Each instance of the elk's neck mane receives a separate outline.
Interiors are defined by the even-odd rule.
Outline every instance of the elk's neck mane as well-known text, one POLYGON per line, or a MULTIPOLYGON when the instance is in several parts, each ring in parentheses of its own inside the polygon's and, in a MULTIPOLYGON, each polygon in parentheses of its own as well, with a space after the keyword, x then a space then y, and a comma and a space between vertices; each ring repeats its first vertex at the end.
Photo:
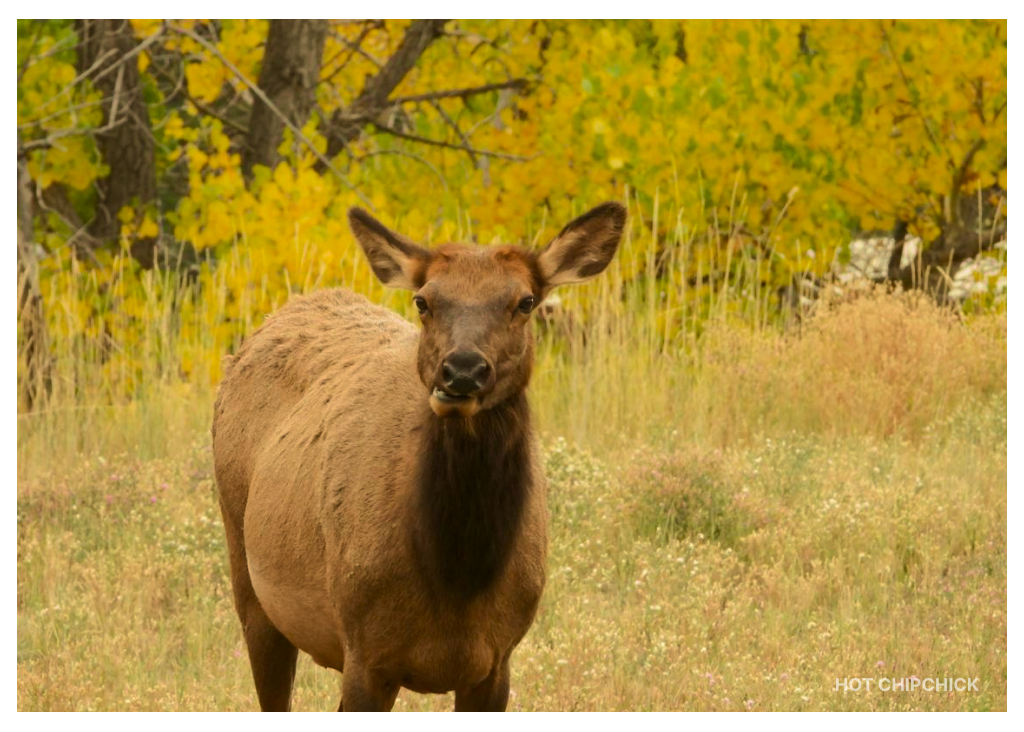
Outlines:
POLYGON ((521 393, 492 408, 480 412, 470 420, 438 418, 430 413, 422 430, 416 472, 417 525, 414 540, 425 569, 441 587, 463 599, 468 599, 486 590, 506 567, 521 527, 525 505, 533 482, 531 471, 530 414, 525 394, 521 393))

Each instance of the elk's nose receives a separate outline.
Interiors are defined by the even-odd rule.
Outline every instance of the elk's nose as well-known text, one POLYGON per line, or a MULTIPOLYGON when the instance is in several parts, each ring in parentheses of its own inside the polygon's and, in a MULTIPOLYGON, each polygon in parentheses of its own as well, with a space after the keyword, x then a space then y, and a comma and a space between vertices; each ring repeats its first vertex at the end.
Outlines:
POLYGON ((445 359, 442 366, 443 381, 445 390, 452 395, 461 396, 466 396, 474 394, 482 390, 486 385, 489 377, 490 367, 483 355, 478 352, 470 351, 451 352, 445 359))

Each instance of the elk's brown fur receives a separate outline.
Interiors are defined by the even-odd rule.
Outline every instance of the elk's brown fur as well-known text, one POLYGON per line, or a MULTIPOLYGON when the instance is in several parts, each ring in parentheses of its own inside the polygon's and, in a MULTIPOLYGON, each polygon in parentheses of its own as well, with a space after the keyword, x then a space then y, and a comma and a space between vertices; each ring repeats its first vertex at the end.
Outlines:
POLYGON ((349 221, 377 276, 386 284, 413 289, 422 313, 422 331, 352 292, 331 289, 295 299, 258 329, 227 362, 213 422, 215 468, 229 550, 232 584, 261 708, 288 710, 298 649, 308 652, 318 664, 343 671, 342 709, 390 709, 401 687, 424 693, 456 692, 456 709, 504 709, 507 704, 510 654, 531 626, 545 582, 546 489, 525 394, 534 361, 529 311, 556 285, 582 281, 602 272, 613 256, 626 219, 623 207, 607 203, 570 224, 539 254, 516 247, 472 248, 453 244, 425 250, 355 209, 349 221))

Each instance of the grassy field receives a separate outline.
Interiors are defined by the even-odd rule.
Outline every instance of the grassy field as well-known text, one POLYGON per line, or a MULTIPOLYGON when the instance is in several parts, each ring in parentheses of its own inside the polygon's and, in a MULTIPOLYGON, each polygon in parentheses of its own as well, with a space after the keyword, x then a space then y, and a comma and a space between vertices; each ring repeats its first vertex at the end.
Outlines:
MULTIPOLYGON (((720 316, 694 340, 678 345, 653 315, 624 318, 612 283, 577 333, 544 336, 531 397, 542 428, 551 494, 549 583, 536 623, 513 657, 511 710, 999 710, 1007 707, 1007 440, 1005 316, 982 316, 966 324, 914 297, 872 296, 821 310, 798 330, 738 326, 720 316), (835 691, 836 678, 911 678, 979 678, 978 691, 835 691)), ((18 709, 23 710, 254 710, 257 706, 238 620, 233 609, 208 436, 213 391, 164 378, 135 401, 112 406, 70 402, 19 418, 18 507, 18 709)), ((341 678, 300 656, 294 709, 336 709, 341 678)), ((396 710, 449 710, 453 699, 401 693, 396 710)))

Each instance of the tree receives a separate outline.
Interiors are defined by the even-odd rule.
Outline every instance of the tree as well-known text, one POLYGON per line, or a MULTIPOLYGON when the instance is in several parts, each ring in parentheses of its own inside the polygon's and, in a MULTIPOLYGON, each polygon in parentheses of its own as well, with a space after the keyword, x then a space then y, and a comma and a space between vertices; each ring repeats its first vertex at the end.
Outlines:
POLYGON ((353 204, 369 207, 418 238, 465 236, 480 241, 527 241, 549 237, 547 222, 571 217, 574 208, 630 193, 634 231, 618 264, 627 280, 643 277, 653 256, 669 332, 701 317, 726 290, 761 298, 800 277, 825 277, 855 232, 896 228, 927 242, 918 261, 903 269, 897 254, 885 279, 938 294, 959 263, 1005 236, 1006 162, 1006 21, 391 21, 137 20, 133 21, 18 21, 18 153, 31 179, 36 243, 44 249, 39 281, 72 277, 71 253, 102 287, 117 279, 119 308, 147 295, 136 267, 114 267, 120 252, 130 252, 139 264, 188 262, 199 285, 228 291, 209 328, 227 343, 299 284, 342 282, 373 293, 375 286, 344 225, 344 209, 353 204))
MULTIPOLYGON (((358 21, 350 38, 326 21, 270 21, 265 32, 259 21, 215 22, 207 25, 190 22, 145 23, 81 20, 70 26, 48 28, 40 22, 35 28, 34 47, 45 30, 56 30, 72 42, 52 61, 45 53, 34 59, 29 47, 20 60, 22 70, 31 69, 40 78, 47 66, 67 69, 71 57, 76 74, 67 86, 36 105, 25 105, 20 109, 27 120, 18 127, 34 139, 18 147, 21 155, 36 153, 32 167, 39 170, 36 177, 45 181, 37 201, 40 208, 56 213, 65 226, 78 232, 85 249, 93 250, 117 242, 129 220, 134 255, 145 266, 151 266, 155 236, 139 236, 140 230, 153 231, 142 218, 157 196, 156 169, 167 167, 158 152, 176 159, 173 148, 215 120, 229 128, 228 149, 240 154, 243 177, 250 182, 257 165, 273 170, 282 159, 279 148, 287 132, 298 146, 316 155, 320 173, 333 169, 332 160, 371 125, 399 137, 441 147, 449 146, 446 141, 416 138, 398 121, 386 117, 397 105, 455 96, 462 98, 522 86, 521 78, 472 88, 440 90, 425 97, 396 102, 390 98, 432 43, 443 36, 446 21, 424 20, 410 23, 384 62, 366 50, 376 32, 393 33, 382 21, 358 21), (72 137, 89 138, 82 151, 95 162, 94 170, 76 176, 73 187, 81 191, 91 185, 93 196, 75 195, 60 178, 64 156, 50 155, 72 137), (337 75, 354 58, 371 59, 376 71, 364 75, 363 87, 346 102, 330 89, 334 100, 324 105, 324 83, 337 75), (301 130, 313 116, 323 121, 326 150, 319 150, 301 130), (63 128, 53 124, 62 114, 32 116, 39 107, 53 107, 57 101, 72 118, 63 128), (328 35, 342 50, 333 49, 328 65, 347 55, 335 68, 322 68, 328 35), (72 112, 98 106, 102 114, 79 117, 72 112), (257 57, 248 52, 260 36, 266 38, 257 57), (158 129, 170 122, 171 134, 162 139, 158 129), (151 119, 154 112, 171 116, 151 119), (83 225, 82 209, 89 211, 83 225)), ((169 196, 172 208, 189 192, 181 186, 169 196)), ((460 145, 450 145, 474 153, 460 130, 460 145)), ((33 30, 31 21, 20 29, 24 38, 33 30)), ((346 177, 332 171, 350 187, 346 177)))
POLYGON ((319 81, 321 60, 328 26, 325 20, 271 20, 258 83, 268 101, 257 98, 253 102, 246 145, 242 161, 244 176, 251 178, 253 166, 259 164, 273 169, 280 160, 277 149, 282 139, 286 121, 300 128, 306 123, 315 101, 315 90, 319 81))
MULTIPOLYGON (((134 206, 141 210, 152 203, 156 190, 154 144, 149 115, 136 57, 140 51, 132 28, 128 20, 76 20, 76 31, 80 39, 77 68, 79 77, 87 79, 102 96, 102 127, 94 131, 99 152, 109 172, 97 182, 97 201, 89 230, 98 241, 117 241, 120 231, 119 213, 127 206, 134 206)), ((156 237, 138 237, 132 244, 132 255, 145 267, 152 267, 156 237)))
POLYGON ((24 161, 19 158, 17 167, 18 179, 17 197, 18 211, 17 254, 18 294, 18 349, 19 363, 25 371, 19 374, 18 385, 19 406, 24 405, 28 411, 41 401, 49 390, 51 375, 47 325, 39 279, 39 268, 33 241, 30 180, 24 161))
MULTIPOLYGON (((378 72, 368 79, 358 97, 347 107, 336 109, 331 118, 327 134, 328 140, 327 154, 330 159, 337 155, 360 134, 361 130, 369 124, 378 124, 388 130, 388 125, 381 123, 382 114, 392 105, 388 98, 421 57, 428 46, 442 34, 446 20, 416 20, 411 23, 396 50, 378 72)), ((357 38, 356 49, 361 40, 357 38)))

